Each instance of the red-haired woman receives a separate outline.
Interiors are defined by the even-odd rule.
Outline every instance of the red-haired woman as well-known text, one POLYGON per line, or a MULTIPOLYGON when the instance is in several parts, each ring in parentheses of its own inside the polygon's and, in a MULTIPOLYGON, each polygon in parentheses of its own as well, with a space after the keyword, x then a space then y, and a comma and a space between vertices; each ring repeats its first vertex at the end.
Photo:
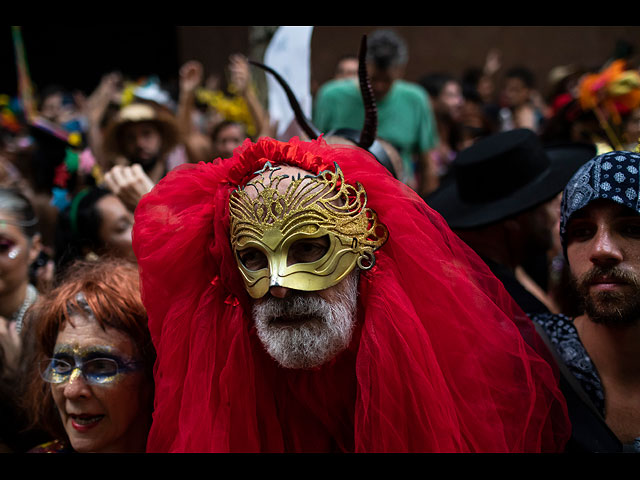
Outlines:
POLYGON ((144 452, 153 408, 153 368, 155 353, 147 327, 147 315, 140 298, 137 267, 129 262, 113 259, 103 259, 99 262, 81 262, 71 266, 64 280, 51 292, 39 298, 32 311, 34 342, 34 369, 38 366, 39 374, 35 372, 29 385, 26 406, 33 418, 34 425, 47 430, 57 441, 31 450, 37 452, 47 451, 106 452, 129 453, 144 452))

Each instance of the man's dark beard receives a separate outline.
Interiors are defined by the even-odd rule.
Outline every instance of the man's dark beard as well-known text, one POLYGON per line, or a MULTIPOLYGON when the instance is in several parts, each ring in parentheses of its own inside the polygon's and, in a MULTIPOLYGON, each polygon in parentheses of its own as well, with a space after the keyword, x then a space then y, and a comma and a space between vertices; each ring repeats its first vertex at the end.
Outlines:
POLYGON ((136 155, 135 155, 128 159, 132 165, 137 163, 141 165, 145 173, 149 173, 154 167, 160 159, 160 155, 154 156, 148 159, 144 159, 140 158, 136 155))
POLYGON ((595 267, 579 279, 573 279, 573 287, 581 299, 583 310, 593 322, 611 326, 627 326, 636 323, 640 318, 640 278, 633 274, 616 267, 607 268, 595 267), (626 292, 614 291, 608 291, 598 292, 594 294, 590 293, 589 288, 593 280, 603 276, 623 282, 632 287, 631 291, 626 292))

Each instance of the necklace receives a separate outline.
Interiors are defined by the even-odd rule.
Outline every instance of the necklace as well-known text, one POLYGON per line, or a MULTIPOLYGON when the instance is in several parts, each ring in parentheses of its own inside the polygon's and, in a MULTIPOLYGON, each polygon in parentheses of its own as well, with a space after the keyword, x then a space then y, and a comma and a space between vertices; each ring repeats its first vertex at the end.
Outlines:
POLYGON ((10 322, 16 321, 16 330, 19 335, 23 326, 23 318, 27 310, 35 301, 37 297, 37 290, 32 284, 28 284, 25 299, 22 304, 20 308, 10 317, 10 322))

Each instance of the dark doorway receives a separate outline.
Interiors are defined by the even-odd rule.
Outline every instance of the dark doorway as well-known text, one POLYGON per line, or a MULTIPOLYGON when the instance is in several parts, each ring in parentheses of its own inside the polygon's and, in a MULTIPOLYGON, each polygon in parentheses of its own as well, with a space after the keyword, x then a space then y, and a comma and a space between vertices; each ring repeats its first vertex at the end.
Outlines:
MULTIPOLYGON (((49 85, 58 85, 71 90, 79 89, 88 94, 98 85, 102 75, 116 70, 133 79, 155 75, 165 82, 177 76, 179 66, 176 27, 161 25, 90 25, 86 26, 66 25, 27 25, 21 27, 23 40, 29 71, 35 88, 40 90, 49 85)), ((11 27, 4 26, 0 36, 0 60, 3 66, 3 74, 0 78, 0 93, 15 95, 17 91, 15 59, 11 27)))

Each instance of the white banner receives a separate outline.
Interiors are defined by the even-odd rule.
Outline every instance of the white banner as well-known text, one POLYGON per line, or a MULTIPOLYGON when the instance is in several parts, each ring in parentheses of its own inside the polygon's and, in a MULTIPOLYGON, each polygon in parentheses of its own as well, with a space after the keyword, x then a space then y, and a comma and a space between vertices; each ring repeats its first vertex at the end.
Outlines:
MULTIPOLYGON (((310 57, 312 26, 280 26, 276 31, 265 52, 263 63, 276 71, 286 80, 294 94, 307 118, 311 119, 312 100, 310 90, 310 57)), ((267 78, 269 109, 269 113, 272 122, 278 122, 277 139, 287 140, 292 136, 300 134, 293 111, 283 89, 269 73, 265 73, 267 78)))

